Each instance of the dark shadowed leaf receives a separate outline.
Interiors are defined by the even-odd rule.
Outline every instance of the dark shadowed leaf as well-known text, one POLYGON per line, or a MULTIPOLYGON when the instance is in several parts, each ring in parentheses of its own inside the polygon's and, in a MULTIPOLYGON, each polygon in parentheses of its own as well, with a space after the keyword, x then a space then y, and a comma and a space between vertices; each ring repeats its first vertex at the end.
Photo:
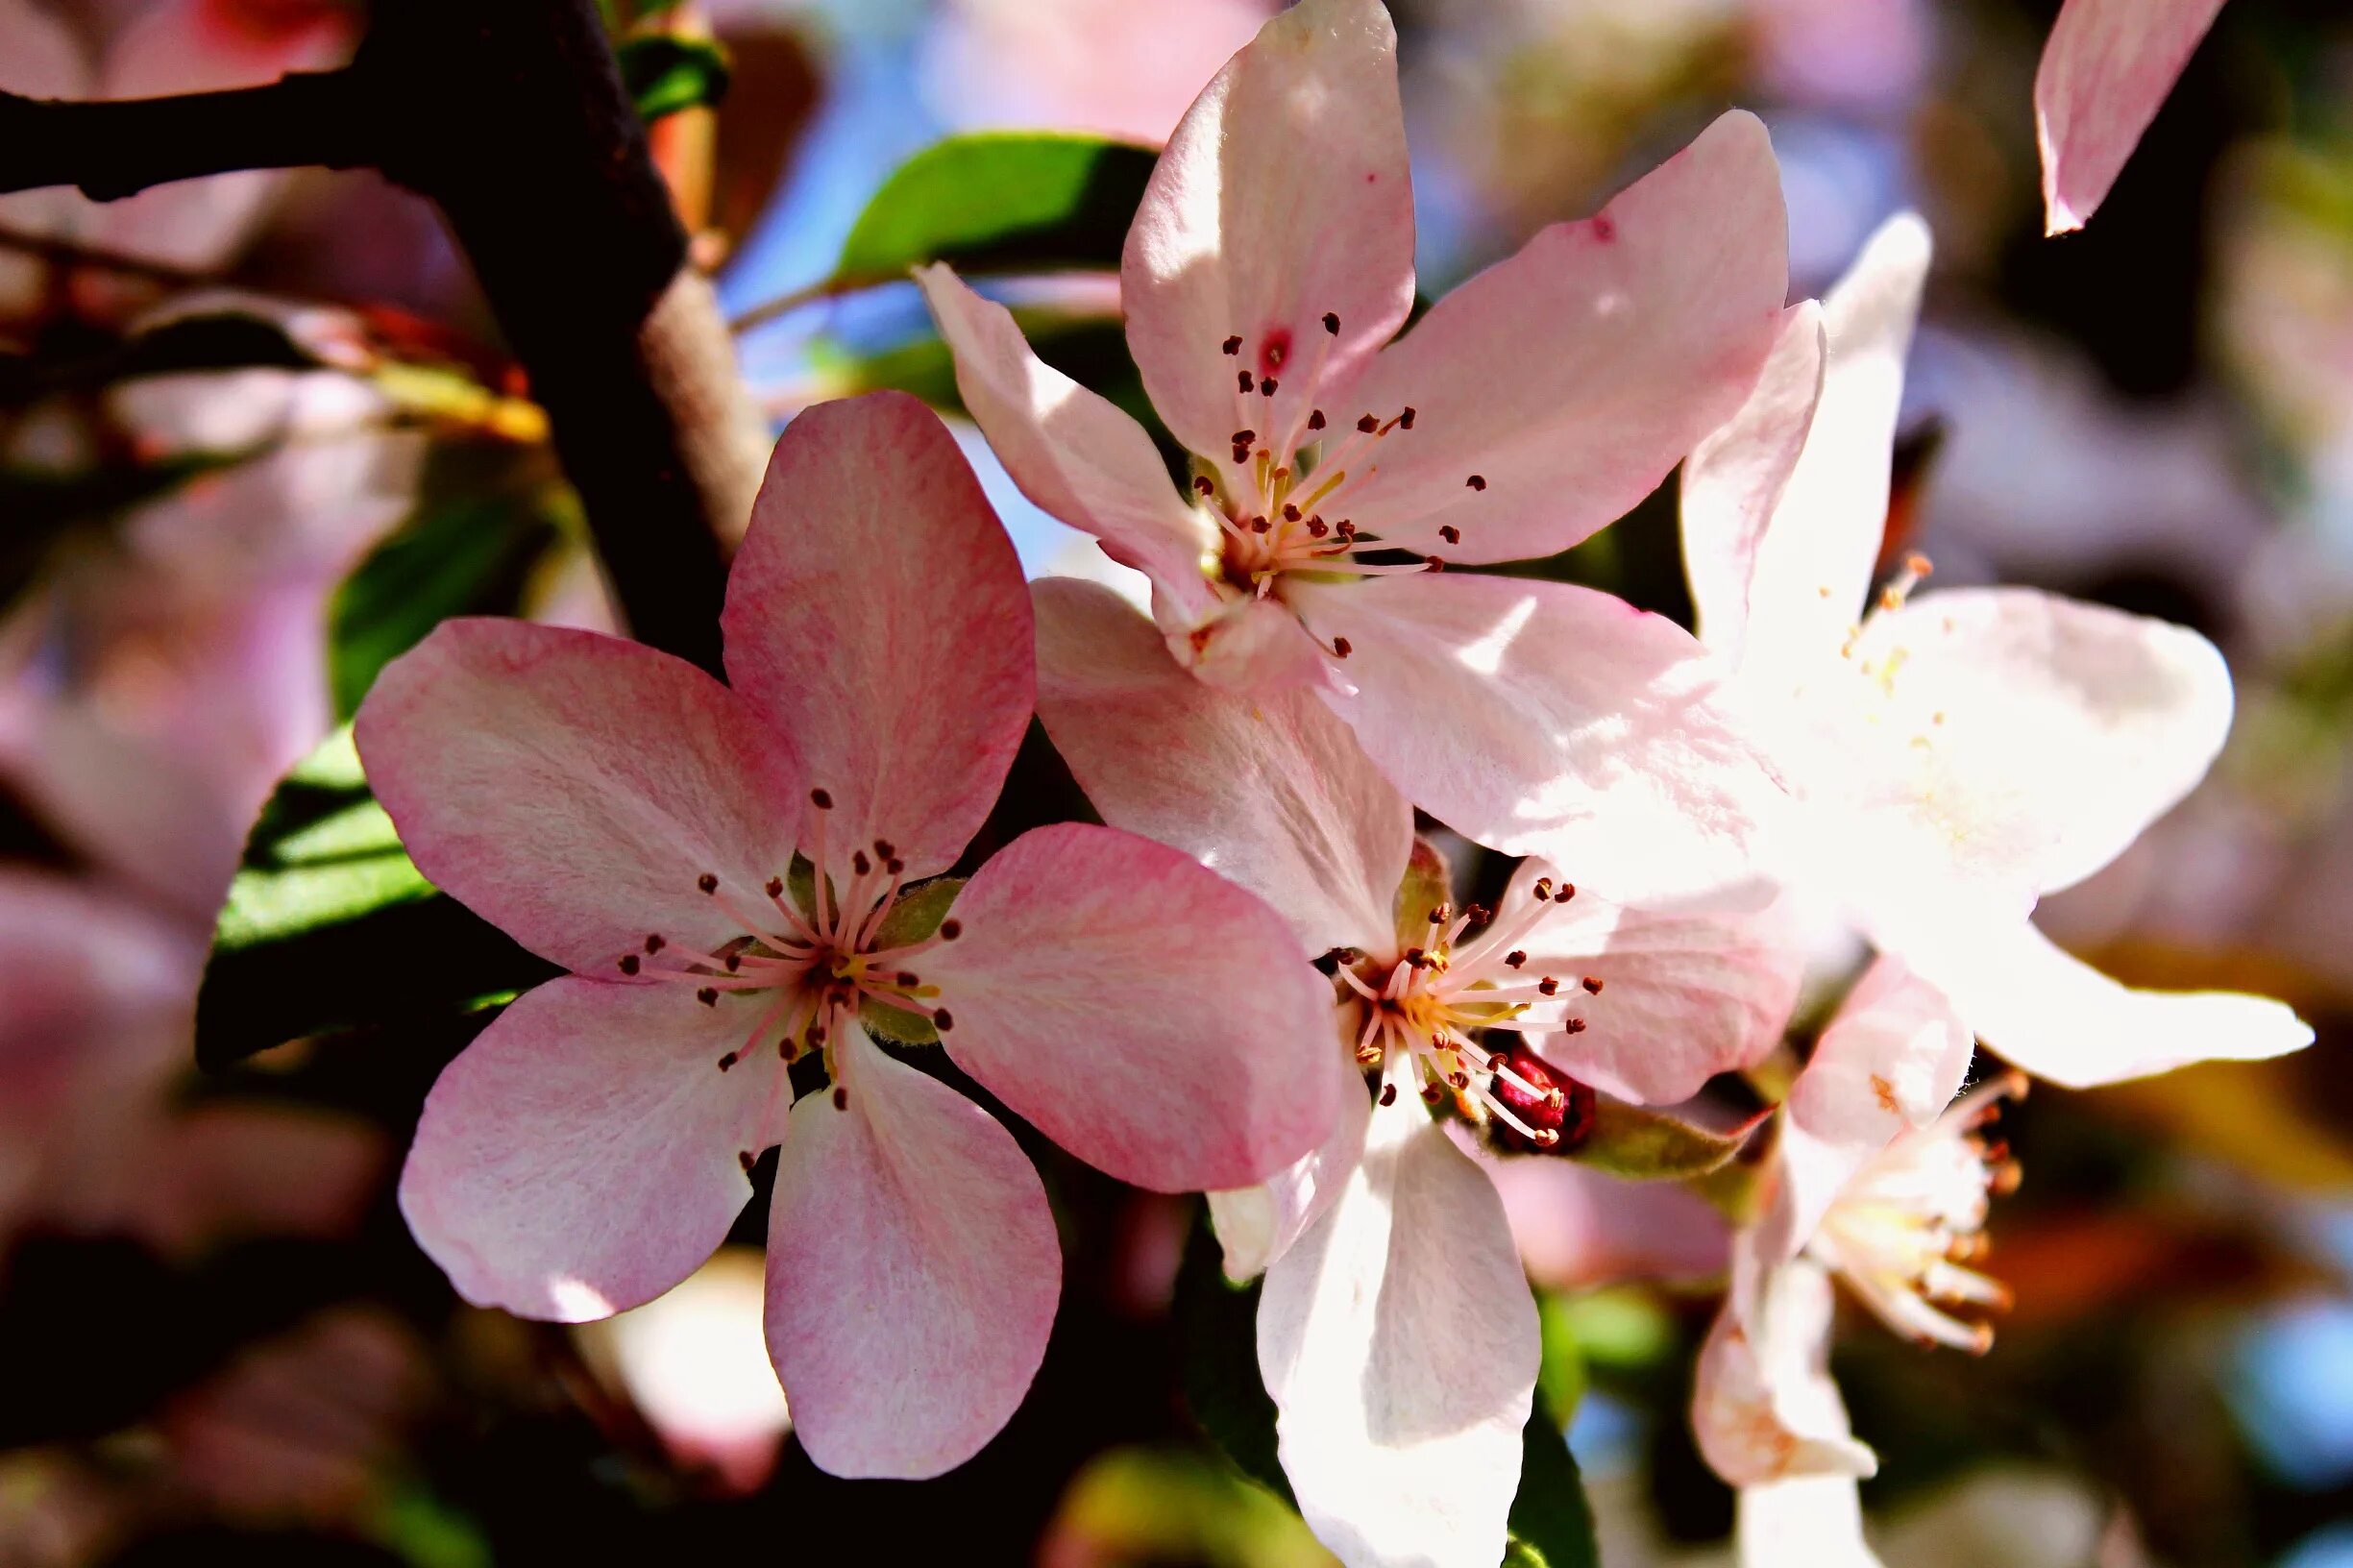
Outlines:
POLYGON ((1539 1392, 1523 1433, 1523 1457, 1520 1484, 1508 1516, 1508 1545, 1505 1558, 1507 1568, 1598 1568, 1600 1558, 1594 1521, 1577 1465, 1547 1399, 1539 1392))
POLYGON ((1223 1273, 1220 1251, 1204 1209, 1192 1228, 1178 1277, 1173 1307, 1181 1350, 1183 1397, 1194 1422, 1242 1473, 1290 1502, 1294 1501, 1277 1457, 1276 1409, 1260 1374, 1256 1347, 1260 1283, 1234 1286, 1223 1273))
POLYGON ((688 109, 717 105, 726 92, 731 73, 724 51, 713 41, 665 35, 651 35, 625 39, 615 49, 624 82, 642 119, 650 121, 688 109))

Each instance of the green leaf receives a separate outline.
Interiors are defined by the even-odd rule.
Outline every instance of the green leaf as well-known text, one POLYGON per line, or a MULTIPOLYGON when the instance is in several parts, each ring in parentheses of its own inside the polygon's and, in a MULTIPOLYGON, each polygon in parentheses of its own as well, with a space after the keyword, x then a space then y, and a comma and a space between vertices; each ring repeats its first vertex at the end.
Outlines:
POLYGON ((1600 1556, 1593 1516, 1562 1429, 1540 1393, 1523 1431, 1523 1458, 1519 1486, 1509 1515, 1506 1568, 1599 1568, 1600 1556))
POLYGON ((1114 269, 1157 156, 1145 147, 1075 135, 998 132, 951 136, 919 153, 891 176, 868 203, 837 260, 837 280, 898 278, 919 263, 944 260, 963 270, 1114 269))
POLYGON ((404 853, 390 820, 368 791, 348 725, 321 745, 280 783, 253 831, 219 919, 198 1001, 195 1041, 199 1065, 210 1071, 291 1039, 337 1029, 445 1016, 510 995, 558 971, 431 887, 404 853))
POLYGON ((626 38, 619 43, 615 52, 623 79, 641 118, 648 122, 688 109, 717 105, 724 96, 730 81, 730 67, 724 51, 713 41, 658 34, 626 38))
POLYGON ((1443 853, 1434 845, 1416 835, 1407 869, 1396 895, 1394 908, 1396 936, 1402 949, 1429 946, 1434 933, 1433 912, 1452 900, 1451 872, 1443 853))
POLYGON ((1256 1355, 1259 1281, 1236 1286, 1223 1273, 1220 1251, 1204 1208, 1192 1228, 1176 1283, 1173 1311, 1180 1348, 1182 1395, 1194 1421, 1237 1469, 1296 1506, 1277 1458, 1276 1405, 1264 1388, 1256 1355))
POLYGON ((1728 1125, 1710 1126, 1664 1112, 1638 1107, 1602 1095, 1597 1096, 1594 1130, 1567 1156, 1619 1177, 1633 1179, 1685 1179, 1703 1176, 1729 1163, 1771 1109, 1767 1107, 1728 1125))
POLYGON ((943 875, 902 892, 877 929, 872 944, 877 948, 887 948, 923 941, 937 932, 967 879, 943 875))
POLYGON ((446 617, 513 613, 520 601, 532 566, 560 536, 549 511, 521 499, 475 496, 428 506, 404 527, 379 546, 339 588, 330 609, 330 671, 337 716, 348 721, 383 666, 411 648, 446 617))

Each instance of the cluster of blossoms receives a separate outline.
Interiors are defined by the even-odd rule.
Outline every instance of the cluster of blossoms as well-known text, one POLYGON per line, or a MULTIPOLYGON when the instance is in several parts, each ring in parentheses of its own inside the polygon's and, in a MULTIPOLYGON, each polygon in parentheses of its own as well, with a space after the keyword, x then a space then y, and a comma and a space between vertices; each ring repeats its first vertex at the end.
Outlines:
POLYGON ((1756 1180, 1693 1411, 1704 1454, 1738 1487, 1750 1561, 1866 1561, 1852 1481, 1872 1469, 1825 1370, 1834 1279, 1902 1335, 1981 1351, 2002 1287, 1970 1266, 2011 1163, 1984 1130, 2019 1073, 1969 1074, 1978 1040, 2023 1072, 2076 1086, 2302 1045, 2310 1031, 2262 998, 2129 991, 2060 951, 2030 921, 2037 898, 2093 873, 2198 781, 2224 737, 2232 695, 2219 656, 2189 630, 2034 592, 1919 589, 1924 561, 1877 583, 1901 368, 1928 257, 1924 230, 1895 219, 1826 301, 1786 307, 1785 215, 1763 126, 1732 112, 1592 218, 1549 229, 1404 327, 1414 298, 1410 191, 1389 18, 1375 0, 1304 0, 1236 56, 1185 115, 1149 183, 1121 267, 1129 346, 1162 422, 1194 455, 1180 486, 1141 425, 1036 358, 1010 314, 937 266, 920 275, 967 405, 1023 491, 1150 579, 1150 617, 1096 582, 1022 579, 997 520, 935 416, 889 393, 804 412, 779 443, 727 590, 725 682, 633 643, 512 623, 452 622, 385 673, 357 721, 368 775, 425 872, 570 973, 514 1002, 434 1087, 400 1190, 414 1232, 468 1299, 547 1318, 600 1317, 670 1289, 724 1238, 772 1146, 767 1343, 810 1455, 838 1475, 928 1477, 968 1458, 1012 1414, 1044 1353, 1061 1258, 1042 1186, 999 1117, 960 1091, 944 1063, 1077 1158, 1143 1188, 1205 1193, 1233 1277, 1262 1276, 1257 1345, 1287 1475, 1306 1519, 1348 1564, 1492 1564, 1501 1556, 1540 1358, 1537 1313, 1483 1151, 1567 1152, 1676 1109, 1782 1046, 1819 928, 1838 921, 1875 951, 1768 1124, 1743 1130, 1756 1180), (1474 569, 1559 552, 1628 510, 1679 463, 1697 635, 1595 590, 1474 569), (1034 712, 1102 818, 972 848, 1034 712), (1458 901, 1413 809, 1524 863, 1492 907, 1458 901))

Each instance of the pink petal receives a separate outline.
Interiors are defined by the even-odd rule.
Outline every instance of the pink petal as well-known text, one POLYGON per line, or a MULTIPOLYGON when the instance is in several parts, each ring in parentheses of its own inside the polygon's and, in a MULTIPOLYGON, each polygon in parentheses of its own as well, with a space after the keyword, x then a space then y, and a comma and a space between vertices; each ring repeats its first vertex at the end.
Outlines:
POLYGON ((439 886, 547 959, 601 976, 652 933, 706 952, 745 929, 697 885, 701 874, 716 873, 723 889, 753 890, 788 867, 806 793, 780 743, 756 714, 718 681, 683 661, 619 638, 506 621, 451 620, 382 672, 356 718, 356 737, 370 781, 420 870, 439 886))
POLYGON ((2268 1059, 2304 1047, 2314 1040, 2313 1030, 2283 1004, 2264 997, 2221 992, 2176 992, 2129 989, 2063 951, 2031 924, 2021 922, 1949 934, 1933 948, 1905 956, 1949 996, 1958 1012, 1992 1049, 2036 1077, 2072 1088, 2091 1087, 2167 1071, 2196 1061, 2268 1059))
POLYGON ((1870 1449, 1855 1441, 1827 1362, 1834 1301, 1828 1274, 1806 1259, 1760 1270, 1752 1254, 1736 1254, 1736 1291, 1712 1326, 1698 1361, 1691 1416, 1701 1453, 1719 1477, 1743 1488, 1803 1476, 1870 1477, 1877 1466, 1870 1449))
POLYGON ((1361 1073, 1345 1051, 1336 1049, 1329 1060, 1340 1086, 1336 1094, 1339 1107, 1333 1132, 1324 1143, 1260 1186, 1207 1193, 1207 1204, 1221 1249, 1224 1273, 1238 1283, 1262 1272, 1328 1212, 1353 1175, 1362 1156, 1370 1108, 1361 1073))
POLYGON ((890 1058, 854 1030, 834 1051, 846 1108, 822 1091, 794 1104, 783 1143, 771 1213, 766 1337, 801 1441, 821 1469, 845 1478, 928 1479, 961 1464, 993 1438, 1018 1407, 1042 1360, 1060 1293, 1061 1249, 1042 1182, 1009 1133, 986 1112, 943 1084, 890 1058))
POLYGON ((1336 1049, 1331 990, 1274 910, 1174 849, 1119 830, 1071 822, 1031 830, 981 867, 954 903, 962 935, 917 961, 953 1022, 941 1033, 951 1057, 981 1085, 1072 1153, 1123 1181, 1164 1192, 1231 1188, 1265 1181, 1328 1138, 1339 1104, 1328 1059, 1336 1049))
POLYGON ((1758 1246, 1768 1262, 1785 1262, 1802 1249, 1850 1179, 1905 1130, 1933 1123, 1957 1093, 1972 1059, 1974 1038, 1945 996, 1892 958, 1881 957, 1844 1001, 1787 1096, 1779 1146, 1781 1177, 1773 1207, 1762 1224, 1758 1246))
POLYGON ((971 470, 938 416, 909 395, 888 392, 814 406, 798 415, 777 444, 730 576, 723 623, 729 680, 792 743, 811 786, 828 791, 836 803, 826 829, 838 845, 889 840, 916 877, 946 870, 989 814, 1026 728, 1035 699, 1029 602, 1016 553, 971 470))
POLYGON ((1154 610, 1166 627, 1166 651, 1199 680, 1236 694, 1271 695, 1324 684, 1329 677, 1330 657, 1285 603, 1269 598, 1224 600, 1206 616, 1187 621, 1165 595, 1155 594, 1154 610))
POLYGON ((1738 111, 1724 115, 1693 143, 1610 203, 1596 218, 1545 229, 1518 253, 1452 291, 1368 369, 1335 421, 1415 408, 1415 423, 1382 439, 1377 466, 1349 483, 1345 502, 1360 527, 1402 548, 1472 563, 1547 556, 1579 542, 1639 502, 1694 446, 1741 407, 1779 332, 1786 285, 1785 225, 1777 167, 1762 122, 1738 111))
MULTIPOLYGON (((1723 912, 1628 907, 1582 889, 1553 908, 1520 944, 1528 956, 1522 974, 1556 977, 1583 1031, 1546 1037, 1539 1054, 1600 1090, 1645 1105, 1671 1105, 1692 1097, 1712 1075, 1750 1067, 1780 1041, 1809 956, 1780 910, 1723 912)), ((1516 871, 1508 907, 1532 898, 1528 887, 1541 876, 1561 884, 1572 880, 1552 865, 1531 858, 1516 871)))
POLYGON ((420 1244, 468 1301, 532 1317, 576 1321, 603 1317, 649 1301, 685 1278, 719 1246, 750 1192, 743 1159, 774 1141, 783 1067, 771 1051, 750 1050, 730 1072, 718 1068, 720 1057, 742 1046, 765 1006, 755 995, 735 995, 704 1008, 686 987, 632 985, 565 976, 525 993, 444 1070, 429 1095, 400 1186, 400 1206, 420 1244))
POLYGON ((1364 363, 1405 320, 1412 303, 1414 228, 1407 148, 1397 86, 1394 28, 1377 0, 1307 0, 1271 19, 1207 86, 1178 125, 1155 169, 1122 252, 1121 282, 1129 345, 1158 414, 1186 448, 1206 454, 1222 453, 1238 429, 1251 428, 1269 440, 1304 427, 1311 405, 1342 398, 1364 363), (1279 382, 1275 398, 1237 390, 1241 374, 1279 382), (1232 355, 1222 346, 1236 335, 1243 340, 1232 355))
POLYGON ((1670 622, 1590 589, 1544 581, 1446 573, 1382 578, 1348 585, 1302 584, 1288 592, 1312 631, 1326 642, 1344 635, 1353 649, 1336 673, 1354 689, 1326 696, 1375 762, 1409 797, 1470 838, 1509 853, 1544 853, 1575 877, 1628 902, 1653 902, 1740 881, 1750 875, 1750 852, 1777 792, 1714 699, 1716 671, 1693 638, 1670 622))
POLYGON ((1678 1182, 1625 1182, 1568 1159, 1504 1157, 1483 1161, 1502 1199, 1526 1270, 1539 1286, 1575 1291, 1631 1279, 1701 1279, 1721 1273, 1729 1237, 1723 1215, 1703 1199, 1678 1182))
POLYGON ((1757 550, 1801 455, 1821 397, 1827 346, 1819 305, 1807 300, 1784 312, 1780 333, 1750 397, 1730 420, 1700 442, 1685 460, 1680 487, 1680 526, 1686 572, 1697 615, 1697 632, 1708 647, 1736 655, 1745 638, 1757 550))
POLYGON ((1033 583, 1039 636, 1040 716, 1073 774, 1107 822, 1178 847, 1267 901, 1311 953, 1344 944, 1385 949, 1412 836, 1411 809, 1365 757, 1346 725, 1310 692, 1282 690, 1251 698, 1213 688, 1172 664, 1154 626, 1107 588, 1068 578, 1033 583))
POLYGON ((2109 190, 2221 8, 2222 0, 2067 0, 2049 35, 2035 82, 2035 107, 2048 235, 2072 232, 2088 221, 2109 190))
POLYGON ((2229 730, 2234 699, 2228 668, 2209 641, 2188 628, 2030 589, 1975 589, 1925 594, 1873 625, 1867 648, 1901 660, 1889 671, 1891 730, 1927 737, 1941 775, 1979 807, 1985 831, 2022 845, 2020 874, 2041 893, 2071 886, 2107 864, 2201 780, 2229 730))
POLYGON ((1181 498, 1149 434, 1128 414, 1036 357, 1008 309, 974 293, 943 264, 918 269, 917 276, 943 337, 953 353, 959 395, 1015 481, 1032 502, 1060 520, 1095 535, 1112 558, 1147 574, 1189 618, 1204 612, 1215 602, 1200 564, 1204 553, 1217 550, 1218 528, 1181 498))
POLYGON ((1329 1213, 1268 1271, 1259 1311, 1259 1362, 1278 1409, 1279 1456, 1304 1516, 1320 1540, 1347 1564, 1488 1563, 1501 1558, 1540 1354, 1538 1323, 1500 1201, 1483 1174, 1408 1096, 1405 1103, 1374 1114, 1363 1162, 1329 1213))

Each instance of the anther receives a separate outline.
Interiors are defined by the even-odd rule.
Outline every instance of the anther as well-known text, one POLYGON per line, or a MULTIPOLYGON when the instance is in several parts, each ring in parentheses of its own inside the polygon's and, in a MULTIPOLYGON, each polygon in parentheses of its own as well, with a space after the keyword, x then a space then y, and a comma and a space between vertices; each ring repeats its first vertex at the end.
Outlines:
POLYGON ((730 973, 740 972, 742 961, 742 953, 730 953, 724 961, 724 966, 730 973))
POLYGON ((1339 329, 1339 318, 1336 312, 1326 312, 1321 318, 1324 327, 1328 333, 1337 335, 1339 329))
POLYGON ((1406 950, 1403 956, 1404 962, 1412 968, 1419 969, 1425 967, 1428 961, 1428 956, 1424 949, 1417 947, 1412 947, 1406 950))
POLYGON ((1585 976, 1581 983, 1582 987, 1589 994, 1598 994, 1602 992, 1605 983, 1601 978, 1590 976, 1585 976))
POLYGON ((1407 405, 1402 409, 1397 421, 1398 425, 1405 429, 1410 429, 1413 426, 1416 416, 1416 409, 1411 405, 1407 405))
POLYGON ((893 855, 885 861, 885 869, 890 874, 896 876, 902 874, 905 869, 905 863, 903 859, 893 855))
POLYGON ((1326 417, 1321 409, 1312 409, 1308 420, 1307 428, 1311 430, 1322 430, 1326 425, 1326 417))
POLYGON ((1394 1084, 1385 1084, 1379 1097, 1379 1103, 1384 1107, 1395 1104, 1396 1094, 1396 1089, 1394 1084))
POLYGON ((1238 448, 1246 448, 1255 442, 1257 433, 1253 429, 1242 429, 1233 432, 1230 443, 1238 448))
POLYGON ((1269 397, 1274 396, 1278 389, 1278 380, 1272 377, 1262 379, 1259 389, 1262 395, 1269 397))
POLYGON ((1588 1026, 1584 1019, 1572 1017, 1563 1021, 1562 1026, 1563 1032, 1569 1034, 1577 1034, 1584 1032, 1588 1026))
POLYGON ((852 869, 857 875, 863 876, 869 874, 872 869, 872 863, 866 851, 862 849, 852 852, 852 869))
POLYGON ((1294 523, 1302 521, 1303 514, 1295 503, 1287 503, 1282 507, 1282 515, 1286 521, 1294 523))
POLYGON ((952 1029, 954 1020, 948 1009, 941 1008, 934 1011, 932 1020, 936 1028, 944 1034, 952 1029))
POLYGON ((1558 982, 1556 977, 1546 976, 1539 980, 1537 989, 1541 994, 1548 996, 1556 994, 1558 988, 1558 982))
POLYGON ((834 1108, 838 1111, 846 1111, 848 1101, 848 1095, 846 1088, 843 1086, 835 1086, 832 1090, 831 1097, 834 1108))
POLYGON ((659 934, 648 934, 644 943, 644 950, 649 955, 657 954, 666 944, 665 939, 659 934))
POLYGON ((1470 1086, 1470 1079, 1468 1073, 1459 1069, 1448 1075, 1447 1081, 1449 1085, 1458 1090, 1467 1090, 1470 1086))
POLYGON ((1515 969, 1521 968, 1527 961, 1529 955, 1525 950, 1515 949, 1508 953, 1504 961, 1507 967, 1515 969))
POLYGON ((886 840, 878 838, 872 844, 873 851, 877 858, 887 863, 896 856, 895 845, 886 840))
POLYGON ((1532 891, 1533 896, 1539 901, 1550 901, 1553 895, 1554 883, 1550 877, 1540 877, 1533 886, 1532 891))
POLYGON ((1265 534, 1271 530, 1271 525, 1268 519, 1262 515, 1253 516, 1250 522, 1250 526, 1253 531, 1262 534, 1265 534))
POLYGON ((831 810, 834 803, 829 792, 821 787, 811 789, 810 796, 811 803, 820 810, 831 810))
POLYGON ((738 1053, 734 1051, 729 1051, 718 1060, 718 1069, 723 1073, 732 1068, 739 1059, 738 1053))
POLYGON ((943 921, 937 932, 941 940, 951 942, 957 940, 961 935, 963 929, 960 920, 952 918, 943 921))
POLYGON ((1427 918, 1431 923, 1434 925, 1447 923, 1454 917, 1451 905, 1441 902, 1431 910, 1427 918))
POLYGON ((1206 498, 1213 493, 1215 483, 1206 475, 1194 476, 1192 486, 1198 494, 1206 498))
POLYGON ((1426 1087, 1421 1092, 1421 1098, 1428 1104, 1434 1107, 1440 1104, 1444 1097, 1443 1092, 1437 1085, 1433 1084, 1426 1087))
POLYGON ((1443 558, 1434 554, 1424 556, 1424 564, 1429 572, 1437 573, 1444 571, 1446 563, 1443 558))
POLYGON ((633 976, 640 972, 641 962, 637 954, 625 954, 617 962, 622 974, 633 976))
POLYGON ((1222 352, 1229 356, 1237 355, 1244 340, 1241 335, 1236 334, 1225 339, 1222 345, 1222 352))
POLYGON ((900 986, 912 988, 919 984, 919 978, 914 971, 902 970, 895 972, 895 982, 900 986))
POLYGON ((1336 656, 1342 659, 1349 657, 1352 651, 1352 644, 1345 636, 1334 638, 1333 649, 1336 656))
POLYGON ((1347 519, 1343 519, 1334 526, 1336 535, 1341 543, 1353 543, 1357 536, 1357 530, 1352 521, 1347 519))
POLYGON ((1441 537, 1450 545, 1459 543, 1460 535, 1458 528, 1451 525, 1442 525, 1439 529, 1441 537))
POLYGON ((1372 433, 1378 430, 1380 423, 1377 417, 1368 413, 1361 416, 1358 422, 1356 427, 1359 431, 1364 433, 1372 433))
POLYGON ((1471 474, 1466 479, 1466 486, 1475 491, 1483 491, 1486 487, 1486 481, 1483 476, 1476 474, 1471 474))
POLYGON ((1323 538, 1331 531, 1329 526, 1318 516, 1310 518, 1306 524, 1306 530, 1312 538, 1323 538))
POLYGON ((772 876, 765 885, 766 894, 772 899, 779 897, 784 891, 785 883, 781 877, 772 876))
POLYGON ((718 889, 719 879, 715 873, 707 871, 699 876, 697 885, 699 891, 706 894, 714 894, 718 889))
POLYGON ((1247 370, 1238 371, 1238 385, 1239 392, 1248 393, 1254 389, 1254 380, 1252 374, 1247 370))
POLYGON ((1571 899, 1576 895, 1577 890, 1574 883, 1562 883, 1555 896, 1556 902, 1565 902, 1571 899))
POLYGON ((699 990, 696 994, 699 1002, 707 1007, 715 1007, 720 994, 716 988, 705 987, 699 990))
POLYGON ((743 1170, 747 1175, 750 1174, 756 1164, 756 1159, 750 1150, 739 1150, 739 1163, 743 1170))

